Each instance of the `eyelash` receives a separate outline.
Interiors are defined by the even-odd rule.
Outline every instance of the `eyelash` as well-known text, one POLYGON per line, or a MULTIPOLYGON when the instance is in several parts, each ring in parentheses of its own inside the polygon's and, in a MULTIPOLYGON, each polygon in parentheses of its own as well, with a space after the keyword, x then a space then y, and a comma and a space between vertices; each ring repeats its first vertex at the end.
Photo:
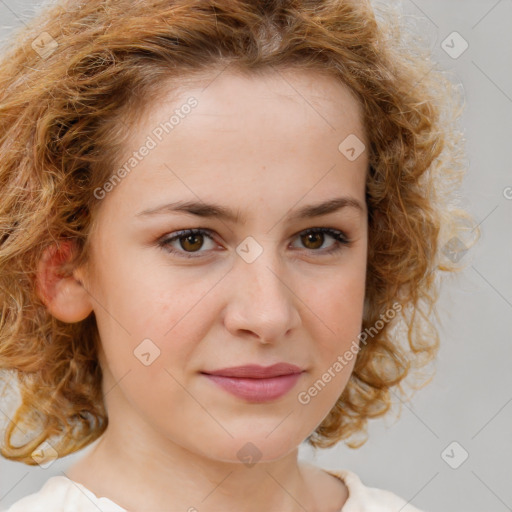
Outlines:
MULTIPOLYGON (((158 242, 159 247, 172 254, 176 254, 187 259, 198 258, 203 256, 195 256, 196 253, 205 252, 203 251, 198 251, 195 253, 189 253, 177 250, 170 247, 170 244, 176 240, 192 235, 205 235, 213 240, 211 235, 212 231, 207 229, 196 228, 179 231, 173 236, 163 239, 158 242)), ((310 228, 297 234, 296 236, 321 233, 326 234, 334 238, 336 242, 331 249, 324 251, 309 249, 312 252, 319 252, 324 256, 333 254, 339 252, 346 246, 350 246, 351 242, 342 231, 337 230, 330 228, 310 228)))

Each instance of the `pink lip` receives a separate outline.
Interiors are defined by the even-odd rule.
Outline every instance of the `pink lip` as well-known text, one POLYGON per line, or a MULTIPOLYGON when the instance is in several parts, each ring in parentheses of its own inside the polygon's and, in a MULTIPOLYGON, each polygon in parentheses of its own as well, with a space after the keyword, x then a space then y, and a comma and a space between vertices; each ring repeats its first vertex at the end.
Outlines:
POLYGON ((285 394, 293 388, 300 377, 303 371, 300 367, 286 363, 279 363, 268 367, 264 367, 257 365, 248 365, 223 369, 209 372, 201 372, 208 378, 227 391, 238 397, 254 402, 264 402, 277 399, 285 394))
POLYGON ((266 367, 253 364, 202 372, 211 375, 217 375, 225 377, 256 378, 265 378, 274 377, 292 374, 301 373, 302 369, 295 365, 287 363, 279 363, 266 367))

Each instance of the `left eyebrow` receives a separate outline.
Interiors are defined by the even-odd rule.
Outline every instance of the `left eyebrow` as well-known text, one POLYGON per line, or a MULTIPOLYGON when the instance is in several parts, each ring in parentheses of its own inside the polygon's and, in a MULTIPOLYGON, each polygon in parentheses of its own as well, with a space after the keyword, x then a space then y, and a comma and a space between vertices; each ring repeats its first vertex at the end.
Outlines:
MULTIPOLYGON (((170 214, 180 212, 203 217, 210 217, 222 219, 235 223, 239 223, 246 224, 247 218, 243 215, 241 215, 239 210, 235 211, 227 207, 210 203, 194 201, 179 201, 172 203, 166 204, 150 209, 144 210, 136 214, 137 217, 142 216, 149 216, 161 214, 170 214)), ((364 214, 365 210, 360 201, 352 197, 338 197, 327 201, 303 207, 294 212, 290 212, 287 216, 288 220, 292 221, 317 217, 329 214, 345 208, 353 208, 364 214)))

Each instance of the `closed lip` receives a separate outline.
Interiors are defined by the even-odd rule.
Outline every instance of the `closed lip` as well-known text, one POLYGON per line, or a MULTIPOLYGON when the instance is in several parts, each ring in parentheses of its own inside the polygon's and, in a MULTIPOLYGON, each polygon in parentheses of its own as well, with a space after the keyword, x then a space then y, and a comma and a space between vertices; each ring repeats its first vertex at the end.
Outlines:
POLYGON ((206 374, 226 377, 245 378, 257 378, 261 379, 294 374, 302 373, 303 369, 296 365, 288 363, 278 363, 267 367, 253 364, 226 368, 210 371, 206 371, 200 372, 206 374))

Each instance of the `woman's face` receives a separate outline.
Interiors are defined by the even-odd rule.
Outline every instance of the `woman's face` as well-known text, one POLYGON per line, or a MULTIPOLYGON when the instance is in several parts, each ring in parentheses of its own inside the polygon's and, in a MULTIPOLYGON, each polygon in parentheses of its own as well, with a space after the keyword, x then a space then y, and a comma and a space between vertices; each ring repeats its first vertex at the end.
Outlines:
POLYGON ((314 73, 282 71, 250 78, 224 71, 221 75, 167 96, 165 101, 148 107, 138 127, 133 125, 121 179, 105 185, 96 195, 102 198, 92 242, 92 265, 85 277, 102 343, 100 358, 110 429, 138 444, 154 438, 161 447, 174 445, 218 460, 239 462, 251 455, 263 461, 279 458, 295 449, 325 418, 346 386, 355 361, 342 357, 348 349, 354 353, 362 321, 367 255, 367 211, 365 201, 365 182, 368 162, 359 104, 340 82, 314 73), (275 377, 271 380, 213 378, 205 373, 242 365, 270 366, 281 362, 296 365, 302 372, 294 377, 275 377), (198 233, 181 233, 174 241, 170 238, 189 228, 205 230, 198 233), (191 201, 190 212, 174 208, 191 201), (349 243, 337 242, 338 234, 349 243), (337 207, 311 208, 323 204, 337 207))

